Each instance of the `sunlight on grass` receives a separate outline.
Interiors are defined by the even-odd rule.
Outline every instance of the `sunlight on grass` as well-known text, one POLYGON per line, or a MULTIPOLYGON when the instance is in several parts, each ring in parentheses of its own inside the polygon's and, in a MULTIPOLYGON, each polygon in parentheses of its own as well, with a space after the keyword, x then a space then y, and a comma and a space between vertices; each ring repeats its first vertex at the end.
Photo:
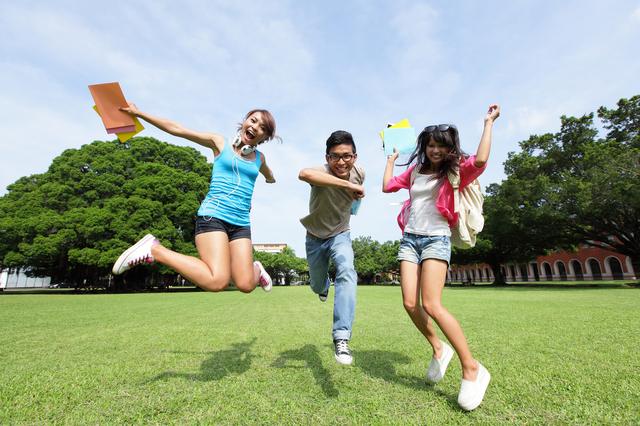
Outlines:
POLYGON ((0 295, 0 355, 4 363, 0 375, 0 423, 241 423, 245 424, 422 423, 635 423, 640 416, 640 390, 637 323, 640 293, 635 289, 449 288, 444 291, 444 303, 460 320, 475 356, 491 371, 493 378, 484 403, 473 413, 463 413, 456 404, 461 372, 456 358, 442 383, 434 387, 425 386, 423 378, 431 353, 403 310, 399 287, 360 287, 352 347, 356 363, 350 368, 335 364, 331 341, 332 299, 322 305, 307 287, 277 288, 270 295, 259 291, 246 295, 234 291, 211 295, 205 292, 77 295, 0 295))

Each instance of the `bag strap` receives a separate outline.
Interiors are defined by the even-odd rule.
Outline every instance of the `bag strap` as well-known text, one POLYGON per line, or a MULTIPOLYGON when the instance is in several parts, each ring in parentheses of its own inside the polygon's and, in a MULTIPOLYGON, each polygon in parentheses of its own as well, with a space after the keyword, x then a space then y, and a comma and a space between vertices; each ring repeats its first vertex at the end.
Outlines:
POLYGON ((454 194, 454 212, 459 213, 459 206, 460 202, 459 200, 460 196, 459 191, 460 178, 459 171, 450 171, 448 174, 448 179, 452 186, 454 194))

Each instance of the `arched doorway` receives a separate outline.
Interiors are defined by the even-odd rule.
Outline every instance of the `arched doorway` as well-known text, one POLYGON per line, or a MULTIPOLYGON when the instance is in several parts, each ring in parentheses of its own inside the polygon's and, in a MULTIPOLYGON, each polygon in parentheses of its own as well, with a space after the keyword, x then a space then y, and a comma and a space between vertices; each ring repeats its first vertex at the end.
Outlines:
POLYGON ((600 266, 597 260, 595 259, 591 259, 589 260, 589 264, 591 271, 593 280, 602 280, 602 274, 600 266))
POLYGON ((537 263, 531 263, 530 266, 533 272, 534 280, 536 281, 540 281, 540 277, 537 263))
POLYGON ((547 281, 551 281, 553 278, 553 276, 550 264, 545 262, 544 264, 543 262, 543 269, 545 274, 545 278, 547 281))
POLYGON ((610 257, 608 260, 610 269, 612 273, 612 276, 614 280, 621 280, 624 278, 623 274, 622 267, 618 259, 614 257, 610 257))
POLYGON ((563 263, 559 261, 556 263, 558 270, 559 274, 562 281, 566 281, 567 280, 567 276, 566 269, 563 263))
POLYGON ((575 279, 580 281, 585 279, 584 278, 584 277, 582 269, 580 262, 576 260, 572 260, 571 262, 571 266, 573 269, 575 277, 575 279))
POLYGON ((520 274, 521 276, 523 281, 528 281, 528 272, 527 267, 525 264, 521 264, 520 266, 519 264, 520 274))

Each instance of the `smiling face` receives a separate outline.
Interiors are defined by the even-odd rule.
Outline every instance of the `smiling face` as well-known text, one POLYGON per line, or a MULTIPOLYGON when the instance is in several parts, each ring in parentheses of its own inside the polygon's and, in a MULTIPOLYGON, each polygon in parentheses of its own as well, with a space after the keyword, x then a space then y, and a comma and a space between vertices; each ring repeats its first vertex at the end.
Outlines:
POLYGON ((333 145, 329 150, 329 152, 326 156, 326 159, 333 174, 342 179, 348 179, 357 157, 353 150, 353 145, 344 143, 346 144, 333 145))
POLYGON ((432 167, 432 170, 436 170, 449 153, 451 149, 444 144, 442 144, 437 142, 431 137, 425 148, 425 153, 432 167))
POLYGON ((239 129, 242 143, 247 145, 251 145, 255 146, 264 141, 269 137, 267 127, 266 121, 261 112, 254 112, 246 118, 239 129))

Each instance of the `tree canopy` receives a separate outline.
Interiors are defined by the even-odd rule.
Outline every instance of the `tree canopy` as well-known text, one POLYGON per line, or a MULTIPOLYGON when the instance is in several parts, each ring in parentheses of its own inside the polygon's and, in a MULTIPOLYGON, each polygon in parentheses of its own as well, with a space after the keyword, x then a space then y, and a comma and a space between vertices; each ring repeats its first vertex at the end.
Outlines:
POLYGON ((5 268, 28 267, 33 274, 52 276, 52 282, 81 286, 87 281, 95 283, 108 277, 111 266, 121 252, 145 233, 152 232, 167 246, 183 253, 195 254, 193 217, 207 189, 211 166, 197 150, 189 147, 179 147, 146 137, 133 139, 127 144, 97 141, 77 149, 68 149, 56 158, 45 173, 23 177, 8 187, 8 193, 0 198, 0 263, 5 268))
POLYGON ((359 281, 364 282, 373 282, 376 274, 381 272, 394 271, 399 271, 399 263, 397 260, 397 255, 399 247, 399 241, 389 241, 382 243, 374 240, 368 236, 361 236, 354 239, 352 243, 354 254, 354 265, 357 272, 359 281))
POLYGON ((599 108, 598 115, 607 134, 600 138, 594 122, 594 113, 579 117, 561 117, 561 130, 554 134, 534 135, 520 143, 521 152, 510 153, 505 164, 506 179, 501 183, 488 186, 485 204, 485 229, 481 235, 483 243, 467 253, 454 253, 454 260, 460 263, 473 262, 485 262, 491 265, 499 282, 499 264, 511 261, 525 261, 553 249, 574 247, 581 242, 613 250, 630 256, 636 271, 640 271, 640 95, 628 99, 621 99, 615 109, 599 108))
POLYGON ((271 253, 254 251, 254 258, 262 263, 265 269, 274 280, 279 277, 283 277, 285 281, 285 285, 290 285, 293 278, 302 274, 308 271, 308 266, 306 260, 296 256, 294 250, 287 246, 281 253, 271 253))

